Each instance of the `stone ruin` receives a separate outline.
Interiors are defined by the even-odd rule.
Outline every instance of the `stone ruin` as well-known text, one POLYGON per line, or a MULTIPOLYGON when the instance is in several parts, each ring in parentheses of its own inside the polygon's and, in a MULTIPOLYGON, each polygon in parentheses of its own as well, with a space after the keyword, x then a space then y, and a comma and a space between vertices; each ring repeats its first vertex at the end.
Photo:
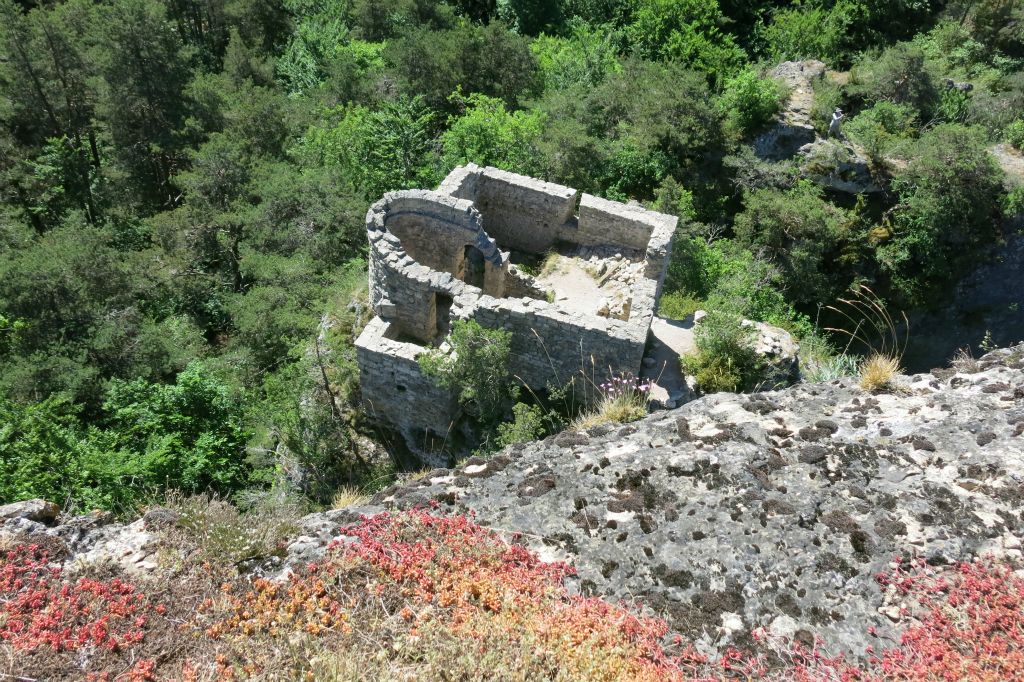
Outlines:
POLYGON ((465 419, 454 393, 437 385, 421 372, 416 357, 432 348, 450 349, 445 341, 454 320, 474 320, 483 327, 511 331, 510 372, 538 393, 550 384, 562 386, 584 369, 593 367, 599 383, 610 373, 640 373, 646 342, 669 261, 677 218, 498 169, 471 165, 455 168, 436 190, 392 191, 370 207, 366 220, 370 248, 368 293, 375 316, 356 341, 362 399, 368 414, 400 432, 412 452, 428 463, 446 463, 446 452, 459 451, 465 419), (559 275, 532 276, 526 272, 543 257, 561 259, 567 270, 559 275))

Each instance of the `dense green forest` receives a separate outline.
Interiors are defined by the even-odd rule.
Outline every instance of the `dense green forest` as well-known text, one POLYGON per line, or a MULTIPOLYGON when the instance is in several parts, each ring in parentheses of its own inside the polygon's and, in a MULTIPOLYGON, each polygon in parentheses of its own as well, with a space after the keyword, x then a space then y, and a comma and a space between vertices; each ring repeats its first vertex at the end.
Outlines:
POLYGON ((855 283, 867 283, 893 307, 920 307, 938 303, 951 283, 1003 238, 1004 217, 1024 209, 1024 192, 1004 190, 1002 172, 988 151, 995 143, 1024 148, 1024 2, 1017 0, 807 0, 803 2, 676 0, 80 0, 40 3, 0 0, 0 192, 0 503, 39 495, 79 509, 101 507, 127 511, 169 489, 237 494, 263 490, 292 491, 322 503, 346 481, 370 488, 388 480, 390 469, 364 454, 369 427, 359 412, 352 340, 366 320, 364 215, 369 204, 387 190, 433 186, 455 165, 471 161, 529 174, 618 200, 634 200, 683 217, 663 307, 665 315, 684 316, 699 305, 780 324, 828 355, 817 314, 855 283), (847 135, 865 150, 884 191, 869 198, 836 196, 809 179, 806 167, 757 160, 748 143, 775 115, 788 93, 766 73, 782 60, 820 59, 844 78, 821 80, 812 114, 823 133, 835 106, 845 108, 847 135))

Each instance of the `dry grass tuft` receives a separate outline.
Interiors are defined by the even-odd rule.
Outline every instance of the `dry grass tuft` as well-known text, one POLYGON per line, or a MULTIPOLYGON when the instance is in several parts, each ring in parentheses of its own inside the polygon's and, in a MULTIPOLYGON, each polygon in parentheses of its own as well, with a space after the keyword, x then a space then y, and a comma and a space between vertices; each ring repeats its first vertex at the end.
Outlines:
POLYGON ((877 353, 873 353, 861 363, 859 370, 861 388, 867 391, 878 391, 892 387, 895 376, 901 373, 899 357, 877 353))
POLYGON ((243 513, 229 501, 212 495, 185 496, 178 493, 168 493, 164 503, 180 515, 175 528, 169 532, 180 542, 194 545, 198 556, 206 560, 240 562, 278 554, 283 550, 283 542, 295 531, 297 522, 306 510, 301 505, 286 499, 276 499, 268 496, 255 500, 251 508, 243 513))
POLYGON ((640 399, 632 400, 616 399, 603 399, 593 410, 580 414, 573 422, 571 428, 575 430, 584 430, 601 424, 616 423, 625 423, 639 420, 648 415, 646 396, 641 404, 640 399))
POLYGON ((651 383, 630 376, 620 375, 597 387, 598 398, 594 407, 581 413, 571 424, 572 430, 584 430, 601 424, 630 422, 641 419, 649 414, 650 390, 651 383))
POLYGON ((337 490, 332 499, 332 509, 340 509, 365 504, 371 497, 365 494, 358 487, 346 485, 337 490))
POLYGON ((539 273, 538 277, 542 278, 551 275, 558 271, 562 266, 563 257, 559 253, 552 251, 547 253, 539 268, 539 273))
POLYGON ((423 479, 434 470, 432 467, 426 466, 416 471, 398 473, 396 482, 401 485, 405 485, 423 479))
POLYGON ((971 374, 979 372, 981 368, 979 361, 973 357, 969 347, 959 349, 951 361, 951 366, 958 372, 971 374))

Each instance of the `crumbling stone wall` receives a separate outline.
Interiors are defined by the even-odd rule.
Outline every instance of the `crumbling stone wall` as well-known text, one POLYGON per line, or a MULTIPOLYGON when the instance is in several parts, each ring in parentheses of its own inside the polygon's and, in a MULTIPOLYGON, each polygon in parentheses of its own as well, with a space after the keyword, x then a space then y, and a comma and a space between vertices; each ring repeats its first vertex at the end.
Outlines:
POLYGON ((470 199, 483 216, 489 233, 504 247, 533 253, 543 253, 552 247, 561 237, 565 225, 573 221, 579 192, 573 189, 496 169, 479 169, 475 182, 465 182, 460 188, 460 197, 470 199))
POLYGON ((395 332, 394 326, 378 317, 368 324, 356 342, 357 362, 360 369, 360 384, 364 408, 370 416, 395 426, 411 448, 432 464, 444 465, 448 457, 441 455, 439 443, 443 443, 459 416, 457 400, 451 392, 438 386, 420 371, 416 358, 424 350, 422 346, 392 338, 395 332))
POLYGON ((484 327, 511 331, 510 371, 534 390, 553 384, 564 384, 582 371, 600 381, 610 372, 639 372, 649 330, 668 263, 677 218, 584 194, 574 189, 498 170, 470 165, 455 169, 435 191, 413 190, 390 193, 372 206, 367 214, 371 304, 378 317, 357 340, 363 399, 370 413, 400 430, 412 450, 428 460, 437 456, 430 448, 431 435, 443 437, 455 431, 460 417, 454 396, 421 374, 415 356, 441 344, 454 320, 476 320, 484 327), (628 312, 618 319, 577 312, 545 299, 534 280, 510 265, 510 251, 540 255, 556 246, 607 247, 633 263, 643 263, 643 277, 630 284, 628 312))
POLYGON ((485 300, 472 310, 472 318, 485 327, 511 331, 510 372, 531 387, 542 389, 548 384, 563 385, 584 370, 589 377, 593 368, 600 380, 610 372, 638 372, 643 358, 649 319, 646 326, 602 317, 588 317, 563 311, 553 304, 527 299, 485 300))
POLYGON ((507 259, 483 229, 480 215, 469 201, 420 190, 390 193, 371 207, 367 215, 367 226, 370 242, 370 302, 377 314, 391 321, 399 332, 425 342, 433 341, 438 334, 437 302, 459 295, 467 286, 457 279, 466 277, 466 249, 477 249, 483 260, 483 277, 479 291, 503 296, 505 274, 508 267, 507 259))

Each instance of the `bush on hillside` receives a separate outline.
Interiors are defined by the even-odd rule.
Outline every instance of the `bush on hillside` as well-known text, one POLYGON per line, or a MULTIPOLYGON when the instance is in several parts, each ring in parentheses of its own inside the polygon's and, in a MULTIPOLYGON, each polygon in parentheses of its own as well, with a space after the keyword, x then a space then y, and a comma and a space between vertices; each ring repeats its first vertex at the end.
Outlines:
POLYGON ((725 82, 724 90, 718 102, 719 107, 724 113, 728 124, 741 135, 746 135, 770 122, 779 109, 786 93, 784 86, 775 79, 761 77, 752 69, 747 69, 725 82))
POLYGON ((877 249, 877 257, 883 269, 891 279, 893 289, 907 300, 918 304, 928 302, 927 293, 947 283, 977 262, 983 248, 996 242, 1000 234, 1001 202, 1003 194, 1002 172, 989 153, 985 137, 975 129, 949 124, 930 129, 906 149, 907 167, 895 174, 892 186, 900 199, 886 227, 889 231, 877 249))
POLYGON ((909 105, 919 113, 921 120, 930 120, 940 101, 940 93, 931 74, 926 67, 926 57, 921 48, 911 43, 899 43, 878 54, 867 53, 860 58, 854 68, 849 90, 854 95, 862 97, 871 103, 886 101, 896 104, 909 105))
POLYGON ((519 393, 510 376, 509 363, 511 333, 504 330, 486 329, 474 320, 458 320, 453 323, 449 341, 452 351, 447 354, 437 351, 421 354, 418 359, 421 368, 425 374, 435 378, 438 384, 456 392, 461 405, 483 424, 492 427, 501 420, 510 401, 519 393))
POLYGON ((909 105, 894 104, 887 101, 881 101, 862 111, 844 124, 843 131, 854 141, 860 144, 870 161, 878 167, 884 162, 885 158, 899 142, 910 138, 917 134, 920 125, 918 112, 909 105))
POLYGON ((684 371, 695 379, 698 388, 705 393, 751 391, 764 379, 765 369, 764 363, 754 350, 755 332, 752 327, 744 326, 740 316, 726 311, 716 310, 708 314, 697 327, 695 333, 696 354, 681 357, 684 371))
POLYGON ((104 406, 105 428, 86 428, 79 422, 76 409, 57 397, 30 406, 0 401, 0 499, 5 502, 40 497, 59 501, 63 506, 80 509, 103 508, 125 513, 171 488, 191 492, 216 491, 229 494, 248 485, 254 473, 247 460, 245 448, 247 437, 240 399, 214 376, 208 376, 199 363, 193 363, 171 384, 156 384, 143 380, 111 382, 104 406))
POLYGON ((1017 119, 1008 125, 1005 131, 1005 138, 1008 144, 1020 151, 1024 151, 1024 119, 1017 119))
POLYGON ((766 53, 771 61, 775 63, 791 60, 817 59, 836 64, 843 52, 840 44, 843 36, 837 34, 834 26, 829 20, 829 12, 818 7, 800 7, 775 11, 763 32, 766 53))
POLYGON ((802 181, 793 189, 783 193, 770 190, 755 191, 745 196, 745 209, 736 216, 734 226, 738 241, 752 251, 756 251, 781 269, 783 288, 794 303, 829 303, 837 292, 836 272, 832 262, 832 254, 837 251, 843 238, 848 217, 844 211, 824 199, 822 190, 808 181, 802 181))
POLYGON ((449 120, 449 128, 440 136, 443 149, 442 167, 447 169, 472 162, 482 166, 492 166, 513 172, 528 175, 536 175, 541 167, 537 146, 543 129, 544 117, 542 112, 508 111, 502 100, 479 94, 471 94, 464 99, 458 98, 466 109, 462 114, 449 120))

